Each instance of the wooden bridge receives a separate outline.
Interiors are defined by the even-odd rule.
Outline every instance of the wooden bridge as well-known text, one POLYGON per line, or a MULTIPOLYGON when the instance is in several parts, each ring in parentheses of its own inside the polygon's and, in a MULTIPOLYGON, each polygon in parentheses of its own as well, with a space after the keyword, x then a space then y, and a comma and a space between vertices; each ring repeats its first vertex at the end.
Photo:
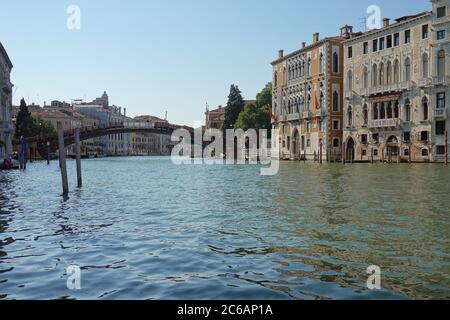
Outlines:
MULTIPOLYGON (((172 135, 173 132, 178 129, 187 129, 193 138, 193 129, 188 127, 178 126, 165 123, 128 122, 118 124, 112 125, 102 125, 91 127, 80 128, 80 141, 88 140, 99 137, 118 134, 129 133, 149 133, 167 135, 172 135)), ((42 135, 28 138, 28 144, 36 144, 38 152, 43 159, 47 158, 48 150, 52 153, 56 152, 58 149, 58 134, 56 133, 51 135, 42 135), (47 145, 49 142, 49 148, 47 145)), ((64 131, 64 146, 67 147, 75 144, 75 129, 64 131)), ((14 140, 13 145, 20 145, 20 140, 14 140)))

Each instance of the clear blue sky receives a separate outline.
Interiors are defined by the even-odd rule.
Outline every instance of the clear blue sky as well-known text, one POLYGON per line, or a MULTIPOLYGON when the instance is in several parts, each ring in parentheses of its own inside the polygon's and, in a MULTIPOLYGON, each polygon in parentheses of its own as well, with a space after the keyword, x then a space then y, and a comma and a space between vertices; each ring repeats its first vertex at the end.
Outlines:
POLYGON ((361 18, 365 17, 367 6, 375 4, 381 7, 383 17, 393 18, 432 9, 429 0, 317 0, 313 1, 293 0, 106 0, 47 0, 41 1, 19 0, 0 0, 0 38, 14 65, 12 81, 15 85, 14 104, 24 97, 39 104, 56 99, 69 101, 76 98, 92 100, 106 90, 112 103, 126 107, 129 115, 150 114, 162 117, 167 109, 170 122, 193 125, 193 121, 203 121, 206 101, 213 107, 226 102, 230 84, 237 84, 246 99, 253 99, 256 94, 271 78, 271 62, 276 56, 278 48, 287 52, 297 49, 302 41, 311 42, 313 31, 321 32, 321 37, 337 35, 341 26, 347 23, 355 26, 355 30, 362 30, 361 18), (67 6, 77 4, 81 10, 81 31, 69 31, 66 26, 67 6))

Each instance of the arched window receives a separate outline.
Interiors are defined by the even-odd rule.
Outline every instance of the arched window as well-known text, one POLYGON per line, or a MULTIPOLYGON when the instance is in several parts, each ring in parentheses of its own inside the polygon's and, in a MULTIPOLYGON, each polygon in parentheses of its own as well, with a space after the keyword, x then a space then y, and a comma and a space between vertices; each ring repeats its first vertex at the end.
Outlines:
POLYGON ((368 108, 366 103, 363 108, 363 117, 364 125, 367 125, 368 123, 368 108))
POLYGON ((422 57, 422 77, 424 78, 428 78, 429 74, 429 63, 428 56, 425 52, 422 57))
POLYGON ((337 53, 335 51, 333 54, 333 72, 335 73, 339 73, 339 57, 337 53))
POLYGON ((374 120, 378 120, 379 118, 378 110, 378 106, 379 105, 375 104, 373 106, 373 118, 374 120))
POLYGON ((428 156, 429 154, 428 149, 422 149, 422 156, 428 156))
POLYGON ((347 120, 348 126, 352 126, 353 124, 353 111, 351 106, 348 107, 347 116, 348 117, 347 120))
POLYGON ((446 65, 445 56, 445 52, 444 50, 440 50, 438 53, 437 62, 437 73, 438 77, 442 77, 445 76, 446 72, 445 71, 445 63, 446 65))
POLYGON ((410 81, 411 79, 411 61, 409 57, 407 59, 406 57, 405 64, 405 81, 410 81))
POLYGON ((411 108, 409 99, 408 98, 405 102, 405 121, 410 122, 411 120, 411 108))
POLYGON ((379 86, 384 85, 384 63, 381 63, 379 69, 379 86))
POLYGON ((386 84, 391 84, 392 82, 392 64, 390 61, 387 63, 386 72, 386 84))
POLYGON ((390 101, 387 106, 387 119, 392 119, 393 117, 393 113, 392 104, 390 101))
POLYGON ((324 65, 323 57, 323 53, 320 53, 319 62, 319 72, 322 73, 323 73, 324 65))
POLYGON ((394 77, 393 78, 395 84, 399 83, 400 78, 400 74, 399 61, 396 59, 394 62, 394 68, 393 73, 394 77))
POLYGON ((375 63, 372 68, 372 86, 375 87, 378 85, 377 80, 378 71, 377 66, 375 63))
POLYGON ((311 76, 311 60, 309 57, 307 67, 307 76, 311 76))
POLYGON ((339 95, 336 90, 335 92, 334 90, 333 95, 333 112, 339 112, 340 107, 339 106, 339 95))
POLYGON ((363 72, 363 88, 366 89, 367 89, 369 84, 368 83, 368 72, 367 67, 364 67, 363 72))
POLYGON ((380 119, 385 119, 386 117, 386 112, 385 108, 384 103, 381 103, 380 108, 380 119))
POLYGON ((427 97, 424 97, 422 100, 422 112, 423 120, 426 121, 429 119, 429 106, 427 97))
POLYGON ((395 102, 394 111, 394 118, 397 119, 399 118, 399 102, 397 101, 395 102))
POLYGON ((322 109, 324 106, 324 95, 322 91, 321 91, 320 95, 319 104, 322 109))
POLYGON ((351 70, 349 70, 347 74, 347 80, 348 90, 351 91, 353 90, 353 74, 351 70))

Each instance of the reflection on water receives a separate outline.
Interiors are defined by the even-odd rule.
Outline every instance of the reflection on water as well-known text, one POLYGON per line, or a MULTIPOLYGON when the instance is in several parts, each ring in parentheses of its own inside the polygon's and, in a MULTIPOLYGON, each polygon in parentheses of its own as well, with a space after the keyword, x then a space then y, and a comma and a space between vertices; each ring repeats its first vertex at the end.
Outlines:
MULTIPOLYGON (((448 216, 450 205, 450 170, 441 165, 351 165, 325 164, 321 166, 309 163, 283 162, 278 176, 260 176, 258 166, 175 166, 166 158, 112 158, 83 161, 84 187, 80 190, 72 190, 68 202, 60 198, 60 179, 57 164, 33 163, 27 172, 0 173, 0 299, 209 299, 411 299, 450 299, 449 225, 448 216), (368 265, 378 265, 382 270, 382 291, 369 291, 366 287, 368 265), (71 291, 66 288, 66 267, 78 264, 81 268, 81 291, 71 291)), ((74 163, 69 163, 69 178, 73 187, 75 183, 74 163)))

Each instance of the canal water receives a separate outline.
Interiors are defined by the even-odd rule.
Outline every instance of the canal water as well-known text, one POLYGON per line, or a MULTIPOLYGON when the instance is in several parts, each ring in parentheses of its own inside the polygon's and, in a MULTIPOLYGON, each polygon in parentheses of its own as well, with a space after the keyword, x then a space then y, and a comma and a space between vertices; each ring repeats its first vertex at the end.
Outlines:
POLYGON ((112 158, 83 161, 84 188, 76 190, 75 163, 69 161, 70 199, 62 201, 58 162, 30 164, 26 172, 0 172, 0 299, 343 299, 450 299, 450 169, 440 165, 403 165, 359 164, 349 165, 282 162, 278 176, 260 176, 259 166, 249 165, 213 166, 176 166, 167 158, 112 158), (381 290, 367 290, 367 268, 373 264, 381 269, 381 290), (67 286, 67 268, 72 265, 81 267, 81 290, 69 290, 67 286))

